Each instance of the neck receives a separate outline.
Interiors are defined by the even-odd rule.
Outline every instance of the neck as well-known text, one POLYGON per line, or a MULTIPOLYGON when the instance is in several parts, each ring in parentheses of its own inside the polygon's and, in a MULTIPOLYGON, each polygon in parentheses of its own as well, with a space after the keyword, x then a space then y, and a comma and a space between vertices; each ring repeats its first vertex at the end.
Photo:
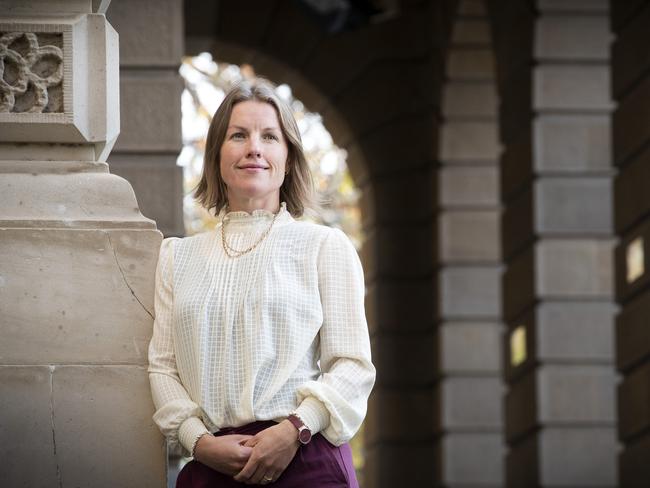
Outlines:
POLYGON ((273 213, 277 213, 280 208, 279 198, 237 198, 228 198, 228 211, 244 211, 251 214, 254 210, 266 210, 273 213))

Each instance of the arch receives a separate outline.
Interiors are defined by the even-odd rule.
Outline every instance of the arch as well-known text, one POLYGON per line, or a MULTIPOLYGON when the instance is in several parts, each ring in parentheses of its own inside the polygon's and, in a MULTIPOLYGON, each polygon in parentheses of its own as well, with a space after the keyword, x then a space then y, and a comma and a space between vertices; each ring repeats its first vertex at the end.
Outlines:
POLYGON ((442 56, 446 39, 445 26, 453 1, 404 3, 392 18, 339 33, 328 33, 304 15, 297 2, 268 1, 256 6, 255 16, 248 15, 240 2, 221 2, 214 16, 206 2, 188 2, 185 7, 187 52, 207 50, 228 62, 253 64, 260 73, 280 82, 286 82, 306 105, 322 114, 325 123, 338 144, 347 150, 351 173, 362 194, 361 203, 366 241, 361 252, 368 292, 366 306, 378 379, 370 404, 366 425, 367 457, 365 487, 432 484, 433 380, 435 373, 435 276, 434 272, 435 224, 434 202, 438 112, 440 97, 442 56), (426 427, 418 432, 407 427, 411 421, 426 427), (405 479, 401 459, 412 467, 405 479), (432 36, 431 25, 442 26, 432 36))
MULTIPOLYGON (((216 38, 214 41, 200 43, 196 42, 189 43, 193 49, 185 54, 195 55, 201 52, 210 52, 214 59, 236 65, 250 64, 255 67, 257 75, 267 78, 278 84, 286 84, 290 86, 295 97, 303 102, 310 111, 321 114, 324 124, 335 140, 340 141, 340 147, 348 147, 354 143, 353 136, 354 132, 346 120, 335 107, 330 104, 324 94, 308 79, 303 76, 295 69, 290 64, 261 52, 256 52, 216 38)), ((363 183, 367 178, 367 163, 362 152, 352 152, 348 159, 348 166, 355 181, 363 183)))

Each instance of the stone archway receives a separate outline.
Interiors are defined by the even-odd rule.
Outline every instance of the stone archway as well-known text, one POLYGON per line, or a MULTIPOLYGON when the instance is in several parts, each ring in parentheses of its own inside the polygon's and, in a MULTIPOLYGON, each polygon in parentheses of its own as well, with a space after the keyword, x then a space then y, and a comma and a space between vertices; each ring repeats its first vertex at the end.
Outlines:
MULTIPOLYGON (((434 409, 436 394, 452 399, 456 383, 495 380, 494 370, 470 365, 452 349, 478 324, 462 324, 476 310, 453 301, 456 277, 480 268, 497 266, 494 250, 465 247, 464 233, 485 220, 469 214, 494 212, 493 167, 483 179, 476 164, 454 167, 454 152, 462 160, 468 146, 449 146, 454 131, 494 116, 466 98, 468 113, 453 106, 453 94, 465 80, 451 75, 444 100, 441 95, 447 39, 457 11, 484 24, 482 5, 487 5, 493 33, 499 101, 500 191, 503 204, 501 256, 504 262, 502 305, 505 325, 502 352, 507 389, 503 430, 509 448, 504 474, 507 486, 615 486, 616 468, 613 354, 612 208, 619 242, 616 248, 618 369, 625 376, 619 388, 620 485, 634 486, 647 480, 648 420, 647 272, 648 200, 644 181, 647 153, 647 80, 648 6, 642 2, 610 2, 578 0, 381 2, 396 9, 374 23, 362 22, 343 32, 326 32, 308 18, 297 2, 258 1, 252 16, 242 1, 196 2, 186 1, 189 42, 216 41, 239 52, 228 58, 241 61, 252 55, 263 72, 293 85, 304 101, 321 111, 337 139, 346 142, 355 179, 364 190, 364 218, 369 239, 363 253, 368 277, 368 314, 379 377, 370 408, 367 486, 460 484, 473 478, 471 459, 453 458, 453 444, 464 435, 494 436, 499 426, 493 421, 473 423, 469 409, 448 417, 434 409), (619 103, 613 119, 613 153, 618 172, 612 206, 611 184, 608 20, 618 38, 613 44, 613 96, 619 103), (489 194, 477 204, 478 195, 450 192, 456 183, 477 177, 489 194), (435 476, 431 465, 436 461, 443 469, 435 476), (432 353, 440 343, 441 358, 432 353)), ((146 389, 144 365, 151 316, 141 307, 151 296, 151 269, 159 236, 149 220, 140 217, 127 184, 107 174, 101 154, 111 141, 84 140, 30 127, 29 131, 4 131, 4 174, 11 213, 5 233, 30 237, 5 243, 6 262, 14 266, 0 281, 10 292, 7 306, 21 309, 10 321, 3 389, 8 399, 9 437, 23 439, 11 460, 28 460, 33 444, 45 449, 43 469, 28 473, 41 479, 87 481, 86 471, 56 465, 56 455, 83 450, 87 467, 104 466, 105 457, 85 448, 98 437, 58 436, 54 457, 49 443, 38 443, 56 405, 67 415, 80 407, 52 401, 54 392, 78 387, 81 370, 89 377, 82 402, 96 402, 97 379, 116 372, 127 411, 146 389), (146 258, 139 254, 132 264, 150 271, 126 272, 120 261, 135 248, 130 236, 112 256, 113 238, 68 259, 82 281, 81 295, 103 290, 82 280, 97 275, 98 258, 119 288, 121 306, 111 306, 97 332, 117 331, 111 314, 133 307, 139 336, 132 350, 133 317, 121 315, 124 334, 110 346, 82 357, 70 338, 54 359, 49 350, 23 350, 22 334, 88 331, 83 307, 72 304, 57 328, 39 327, 38 314, 50 320, 60 312, 61 298, 37 302, 30 276, 40 283, 60 285, 59 268, 38 268, 37 261, 60 262, 61 255, 41 252, 56 241, 43 238, 43 212, 54 212, 46 234, 132 235, 135 224, 148 239, 146 258), (96 220, 84 199, 105 195, 109 178, 119 192, 110 209, 130 215, 96 220), (67 195, 70 185, 43 184, 39 193, 29 181, 92 181, 101 190, 67 195), (60 356, 69 352, 74 364, 65 367, 60 356), (88 366, 102 355, 101 365, 88 366)), ((122 41, 122 133, 111 158, 111 168, 131 179, 145 214, 154 217, 166 235, 182 234, 180 170, 174 164, 180 145, 180 107, 160 100, 178 100, 180 86, 177 69, 182 49, 182 0, 144 0, 108 11, 122 41)), ((127 430, 145 430, 142 449, 120 451, 124 457, 136 451, 149 484, 161 481, 163 441, 149 421, 150 400, 144 394, 127 430)), ((68 20, 46 2, 37 3, 42 15, 23 29, 38 35, 87 19, 107 27, 100 14, 108 2, 66 2, 68 20)), ((88 408, 74 419, 78 423, 86 414, 111 420, 117 400, 110 391, 100 409, 88 408)), ((12 2, 11 15, 34 15, 33 2, 12 2)), ((98 122, 102 108, 75 121, 98 122)), ((496 321, 482 331, 493 340, 499 326, 496 321)), ((16 130, 14 114, 5 114, 4 124, 16 130)), ((71 49, 85 53, 88 42, 72 43, 71 49)), ((100 447, 118 445, 124 436, 114 436, 100 447)), ((115 477, 134 475, 127 468, 107 474, 115 477)), ((107 70, 90 70, 91 78, 107 74, 107 70)), ((49 119, 33 114, 23 122, 49 119)), ((80 240, 66 238, 64 250, 80 240)), ((463 32, 475 41, 476 29, 463 32)), ((92 85, 99 95, 104 81, 92 85)), ((93 91, 75 90, 82 98, 93 91)))
POLYGON ((350 170, 363 195, 361 201, 366 239, 362 253, 368 290, 367 309, 378 379, 370 404, 366 438, 367 448, 366 487, 433 484, 434 435, 435 321, 435 201, 438 116, 443 58, 452 1, 403 5, 389 18, 342 32, 327 33, 299 7, 299 2, 269 1, 256 6, 256 15, 250 16, 240 2, 221 2, 218 9, 203 2, 185 2, 187 52, 206 50, 219 53, 219 58, 231 62, 252 64, 258 73, 291 86, 298 98, 320 113, 336 141, 348 151, 350 170), (400 468, 408 462, 408 474, 400 468))

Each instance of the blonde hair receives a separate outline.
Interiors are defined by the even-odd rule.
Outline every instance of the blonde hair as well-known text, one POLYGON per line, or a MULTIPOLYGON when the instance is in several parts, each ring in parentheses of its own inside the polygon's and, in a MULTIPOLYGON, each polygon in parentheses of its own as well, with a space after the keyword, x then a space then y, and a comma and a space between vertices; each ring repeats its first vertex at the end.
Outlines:
POLYGON ((209 210, 214 209, 217 214, 228 204, 227 195, 227 188, 220 171, 220 150, 225 138, 233 107, 238 103, 245 101, 257 101, 270 104, 276 111, 288 148, 288 154, 285 177, 280 189, 280 201, 284 201, 290 214, 295 217, 302 216, 306 208, 315 206, 312 176, 303 149, 299 130, 291 109, 275 92, 275 85, 263 78, 244 79, 234 86, 227 94, 215 113, 210 124, 207 136, 202 175, 194 194, 199 203, 209 210))

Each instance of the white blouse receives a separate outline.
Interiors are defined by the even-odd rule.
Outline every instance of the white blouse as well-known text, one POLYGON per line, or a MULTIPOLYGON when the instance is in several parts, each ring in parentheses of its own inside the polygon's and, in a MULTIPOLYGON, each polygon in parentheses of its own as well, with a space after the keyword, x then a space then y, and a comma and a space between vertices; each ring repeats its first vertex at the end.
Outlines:
MULTIPOLYGON (((364 279, 357 253, 347 237, 339 230, 293 219, 283 204, 269 235, 250 253, 234 258, 226 256, 221 241, 221 224, 213 231, 182 239, 170 238, 163 240, 156 274, 155 317, 153 336, 149 348, 149 374, 156 411, 153 418, 163 434, 190 452, 197 437, 204 433, 242 425, 258 420, 281 420, 294 410, 313 433, 320 432, 333 444, 339 445, 350 439, 358 429, 366 413, 367 400, 375 379, 364 309, 364 279)), ((227 241, 234 249, 243 250, 256 243, 270 225, 273 214, 262 209, 252 213, 232 212, 225 215, 227 241)))

